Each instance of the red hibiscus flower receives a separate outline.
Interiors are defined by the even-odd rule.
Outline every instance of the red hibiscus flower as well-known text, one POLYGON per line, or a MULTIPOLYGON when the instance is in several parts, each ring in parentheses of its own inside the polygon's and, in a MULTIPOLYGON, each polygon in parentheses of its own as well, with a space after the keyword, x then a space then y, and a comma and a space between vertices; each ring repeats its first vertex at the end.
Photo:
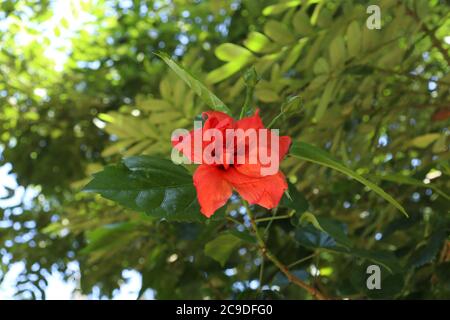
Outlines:
POLYGON ((216 139, 205 139, 204 132, 208 129, 214 129, 226 136, 226 131, 240 129, 245 131, 252 130, 266 130, 268 136, 266 146, 257 144, 256 148, 263 149, 269 155, 273 152, 278 152, 277 163, 282 160, 288 151, 291 143, 290 137, 276 135, 269 130, 265 128, 257 111, 253 116, 236 121, 225 113, 213 111, 209 111, 202 114, 205 120, 203 128, 192 130, 188 136, 180 136, 177 141, 172 141, 172 144, 194 163, 201 163, 194 173, 193 179, 202 213, 208 218, 212 216, 216 210, 224 205, 232 194, 233 190, 237 191, 241 197, 251 204, 257 204, 268 209, 276 207, 288 186, 284 175, 276 167, 276 173, 265 175, 262 170, 268 164, 259 160, 255 162, 247 161, 241 163, 236 160, 242 150, 237 147, 240 142, 245 144, 244 158, 248 160, 251 147, 248 141, 234 137, 234 144, 230 147, 229 142, 224 139, 221 150, 215 150, 214 157, 222 159, 221 163, 207 164, 203 151, 216 139), (201 149, 194 149, 194 137, 196 133, 201 135, 201 149), (277 147, 272 147, 273 139, 277 139, 277 147), (190 151, 186 152, 186 143, 191 145, 190 151))

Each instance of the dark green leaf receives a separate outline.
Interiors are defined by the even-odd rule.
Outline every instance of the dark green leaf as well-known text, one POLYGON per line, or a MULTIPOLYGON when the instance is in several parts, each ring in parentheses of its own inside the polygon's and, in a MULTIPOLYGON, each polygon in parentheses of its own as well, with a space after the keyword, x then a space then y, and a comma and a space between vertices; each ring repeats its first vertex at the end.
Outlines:
POLYGON ((450 196, 440 189, 434 186, 433 183, 426 184, 419 180, 411 177, 409 176, 405 176, 398 174, 387 174, 385 175, 381 175, 375 176, 375 178, 379 178, 383 180, 395 182, 401 184, 406 184, 424 188, 428 188, 432 189, 437 193, 448 200, 450 200, 450 196))
POLYGON ((303 160, 308 161, 322 165, 333 169, 345 174, 350 177, 358 181, 366 186, 375 192, 397 208, 406 216, 408 216, 404 208, 393 198, 382 189, 375 184, 371 182, 347 167, 337 160, 333 159, 333 157, 326 152, 312 145, 308 144, 304 142, 295 142, 292 146, 289 153, 293 156, 303 160))
POLYGON ((325 249, 333 252, 350 255, 372 261, 383 266, 392 273, 399 272, 403 269, 397 258, 391 252, 385 251, 365 250, 354 247, 347 235, 346 225, 337 221, 333 220, 329 218, 317 217, 309 213, 305 213, 301 220, 311 222, 306 225, 304 224, 296 228, 295 237, 296 241, 301 245, 313 249, 325 249))
POLYGON ((254 236, 250 234, 248 230, 243 231, 231 230, 230 229, 229 233, 245 242, 253 244, 257 243, 256 242, 256 240, 254 236))
POLYGON ((434 233, 428 240, 426 244, 420 247, 415 251, 413 253, 409 260, 408 265, 412 267, 420 267, 432 261, 440 251, 443 246, 447 236, 445 230, 439 230, 434 233))
POLYGON ((193 91, 210 107, 215 110, 224 112, 231 115, 231 110, 215 95, 211 91, 207 89, 205 85, 198 80, 188 71, 174 61, 167 55, 164 53, 156 53, 179 77, 186 82, 193 91))
POLYGON ((283 206, 295 210, 297 214, 300 214, 308 210, 309 205, 306 199, 303 194, 298 191, 294 184, 288 182, 288 188, 289 196, 286 194, 284 194, 280 203, 280 206, 283 206))
POLYGON ((296 229, 295 233, 295 237, 298 243, 306 247, 317 249, 315 248, 322 248, 333 249, 337 248, 336 240, 326 233, 322 231, 317 229, 311 224, 307 224, 306 226, 301 226, 296 229))
POLYGON ((196 196, 196 191, 193 185, 191 176, 183 167, 176 165, 170 161, 148 156, 137 156, 124 159, 123 165, 109 166, 102 171, 95 174, 93 180, 85 187, 84 191, 99 193, 104 197, 136 211, 144 212, 153 217, 170 220, 189 221, 200 221, 205 220, 200 212, 196 196))
POLYGON ((232 233, 227 232, 220 235, 216 238, 205 245, 204 251, 206 255, 212 258, 217 261, 223 266, 224 266, 231 254, 236 248, 240 244, 242 243, 242 238, 238 237, 232 233))
POLYGON ((328 234, 334 238, 336 242, 346 247, 351 247, 352 243, 347 235, 347 229, 345 224, 327 217, 322 217, 318 216, 316 218, 321 228, 328 234))

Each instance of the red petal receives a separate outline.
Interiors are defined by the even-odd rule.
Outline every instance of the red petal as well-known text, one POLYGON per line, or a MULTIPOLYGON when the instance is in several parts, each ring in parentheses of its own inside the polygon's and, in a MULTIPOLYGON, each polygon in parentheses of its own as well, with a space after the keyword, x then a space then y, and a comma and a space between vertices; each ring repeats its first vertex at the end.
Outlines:
POLYGON ((232 194, 232 186, 224 177, 224 171, 215 166, 201 165, 196 169, 193 179, 197 192, 197 197, 201 208, 201 212, 208 218, 213 215, 216 210, 225 204, 232 194))
POLYGON ((259 163, 255 164, 247 164, 235 165, 235 169, 240 173, 247 176, 252 177, 258 178, 263 176, 262 175, 261 173, 262 165, 259 163))
POLYGON ((280 136, 279 139, 279 150, 280 158, 279 158, 281 161, 288 152, 292 141, 290 137, 288 136, 280 136))
POLYGON ((212 128, 216 128, 220 130, 222 129, 231 128, 234 121, 235 120, 223 112, 215 111, 208 111, 202 113, 203 118, 207 118, 203 126, 204 130, 212 128))
MULTIPOLYGON (((268 148, 260 147, 259 148, 259 144, 257 150, 258 152, 258 156, 257 163, 250 164, 249 158, 250 152, 246 149, 245 159, 245 164, 235 164, 235 168, 241 173, 253 177, 263 177, 263 168, 267 169, 272 165, 268 164, 262 164, 261 159, 262 153, 269 157, 273 151, 271 148, 271 137, 272 133, 269 132, 267 140, 269 151, 265 150, 268 148)), ((289 149, 291 142, 291 138, 287 136, 280 136, 279 139, 279 161, 281 161, 287 153, 289 149)), ((273 168, 278 171, 278 167, 273 168)))
MULTIPOLYGON (((222 158, 222 163, 228 168, 229 158, 233 155, 228 155, 226 151, 226 144, 225 146, 226 138, 226 129, 232 129, 233 125, 234 119, 222 112, 214 111, 206 111, 202 115, 206 120, 203 127, 204 133, 206 130, 214 128, 222 132, 223 144, 223 150, 216 150, 216 157, 222 158)), ((204 143, 204 148, 212 142, 208 141, 204 143)))
POLYGON ((259 110, 258 108, 253 116, 244 118, 240 120, 236 121, 235 126, 234 124, 235 129, 244 129, 244 130, 252 128, 253 129, 260 129, 264 128, 264 125, 259 115, 259 110))
POLYGON ((278 204, 284 192, 288 187, 286 180, 282 172, 278 172, 277 174, 263 177, 251 177, 243 174, 231 167, 226 172, 225 178, 231 183, 234 188, 241 196, 243 198, 251 204, 257 204, 268 209, 275 208, 278 204))

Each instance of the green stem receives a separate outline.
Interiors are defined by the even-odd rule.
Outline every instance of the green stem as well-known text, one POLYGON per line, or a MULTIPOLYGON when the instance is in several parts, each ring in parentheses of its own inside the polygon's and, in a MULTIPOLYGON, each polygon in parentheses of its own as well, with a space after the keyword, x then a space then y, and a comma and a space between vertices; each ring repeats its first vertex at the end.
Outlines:
POLYGON ((254 89, 259 80, 254 65, 246 70, 243 76, 246 87, 246 95, 243 107, 242 108, 240 115, 240 119, 247 115, 248 111, 252 108, 251 107, 253 101, 254 89))
MULTIPOLYGON (((263 233, 264 237, 270 228, 273 222, 276 218, 275 219, 276 214, 276 209, 278 208, 275 208, 272 218, 275 218, 273 219, 271 219, 269 223, 267 225, 263 233)), ((281 217, 285 218, 290 218, 295 214, 295 210, 291 210, 288 215, 282 216, 281 217)))
MULTIPOLYGON (((274 220, 270 220, 270 222, 269 222, 264 230, 263 234, 264 238, 267 232, 268 232, 270 228, 273 223, 274 220)), ((272 217, 275 217, 277 213, 277 209, 279 208, 276 208, 272 210, 272 217)))
POLYGON ((262 256, 261 259, 261 263, 259 275, 259 290, 261 290, 263 285, 262 283, 263 279, 264 269, 264 256, 262 256))
POLYGON ((248 85, 246 89, 246 96, 245 101, 243 107, 241 111, 240 118, 241 119, 246 115, 251 106, 251 103, 253 99, 254 89, 254 87, 249 85, 248 85))
POLYGON ((228 216, 227 215, 226 219, 237 224, 242 225, 243 225, 243 223, 239 221, 238 220, 228 216))
POLYGON ((284 215, 280 216, 268 217, 263 218, 255 219, 255 222, 260 222, 276 220, 283 219, 291 218, 291 215, 284 215))
POLYGON ((280 112, 277 116, 273 118, 269 125, 266 127, 270 129, 276 122, 284 113, 285 112, 280 112))
POLYGON ((291 268, 295 266, 312 258, 316 256, 319 253, 314 253, 310 255, 300 259, 292 263, 287 266, 289 268, 291 268))

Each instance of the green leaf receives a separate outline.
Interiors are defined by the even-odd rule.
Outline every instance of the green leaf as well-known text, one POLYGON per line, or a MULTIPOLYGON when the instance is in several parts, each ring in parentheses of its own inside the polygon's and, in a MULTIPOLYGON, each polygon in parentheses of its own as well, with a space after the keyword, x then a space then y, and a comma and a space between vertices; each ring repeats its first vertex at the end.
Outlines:
POLYGON ((433 145, 432 150, 433 153, 443 153, 447 151, 448 150, 447 143, 447 136, 444 134, 442 134, 435 142, 433 145))
POLYGON ((381 265, 387 269, 390 273, 394 274, 403 271, 403 268, 397 258, 392 252, 388 251, 383 251, 367 250, 352 248, 351 253, 356 256, 360 258, 366 259, 381 265))
POLYGON ((301 4, 301 0, 295 0, 293 1, 288 1, 268 6, 263 10, 263 15, 267 16, 271 15, 275 15, 283 12, 290 8, 298 6, 301 4))
POLYGON ((288 182, 288 188, 289 198, 285 193, 283 196, 280 203, 280 206, 282 206, 295 210, 297 214, 301 214, 307 210, 308 210, 309 206, 309 204, 302 193, 298 191, 294 184, 288 182))
POLYGON ((297 227, 295 233, 295 240, 301 245, 313 249, 325 249, 336 253, 349 255, 372 261, 381 265, 387 269, 392 273, 400 272, 402 268, 397 258, 391 252, 385 251, 378 251, 355 248, 350 240, 347 236, 346 229, 346 225, 333 219, 315 216, 310 213, 304 213, 300 222, 306 221, 311 222, 306 225, 304 223, 297 227))
POLYGON ((280 99, 279 95, 275 91, 268 89, 256 89, 255 92, 257 99, 263 102, 268 103, 279 101, 280 99))
POLYGON ((361 49, 362 35, 360 27, 358 21, 354 21, 348 26, 346 35, 347 37, 347 43, 348 51, 350 56, 353 57, 358 55, 361 49))
POLYGON ((295 63, 300 57, 301 54, 306 44, 308 39, 307 38, 303 38, 294 46, 287 52, 289 52, 284 60, 284 61, 281 66, 281 71, 284 72, 288 71, 295 63))
POLYGON ((238 245, 242 243, 242 239, 231 233, 227 232, 220 235, 216 238, 205 245, 204 251, 205 255, 209 256, 220 263, 222 267, 223 267, 233 251, 235 250, 238 245))
POLYGON ((336 243, 342 246, 350 249, 353 245, 347 235, 347 229, 345 224, 335 220, 328 218, 324 217, 316 216, 309 212, 306 212, 300 216, 300 225, 306 221, 310 223, 317 229, 325 233, 333 238, 336 243))
POLYGON ((450 196, 440 189, 438 188, 434 185, 432 183, 426 184, 421 181, 408 176, 404 176, 399 174, 388 174, 384 175, 378 175, 373 177, 381 179, 383 180, 395 182, 401 184, 406 184, 416 186, 418 187, 429 188, 433 190, 437 193, 442 196, 448 200, 450 200, 450 196))
POLYGON ((308 222, 310 223, 317 229, 321 231, 325 232, 320 225, 317 219, 313 214, 309 212, 306 212, 301 215, 299 220, 299 224, 305 224, 303 223, 308 222))
POLYGON ((256 244, 257 242, 254 236, 247 230, 241 231, 243 232, 236 230, 229 230, 231 231, 227 231, 227 232, 240 239, 244 242, 251 244, 256 244))
POLYGON ((445 230, 442 229, 435 232, 429 239, 425 245, 421 246, 415 251, 414 251, 409 260, 408 265, 416 268, 424 265, 432 261, 441 250, 447 237, 445 230))
POLYGON ((420 19, 420 20, 424 21, 427 15, 429 14, 430 10, 429 6, 430 4, 428 0, 417 0, 414 2, 415 6, 415 11, 420 19))
POLYGON ((330 102, 333 97, 334 90, 337 82, 337 79, 333 79, 327 82, 324 92, 321 97, 317 108, 314 117, 316 121, 320 121, 324 115, 330 102))
POLYGON ((335 239, 337 243, 338 243, 346 247, 353 247, 352 243, 348 237, 346 228, 345 224, 335 220, 328 218, 319 216, 316 217, 317 221, 321 228, 323 230, 335 239))
POLYGON ((296 228, 295 234, 295 238, 298 243, 303 246, 314 249, 323 248, 339 250, 337 246, 336 240, 329 235, 327 233, 317 229, 311 224, 310 224, 296 228))
POLYGON ((198 80, 188 71, 174 61, 166 54, 161 52, 156 54, 160 58, 184 81, 185 81, 192 90, 210 107, 215 110, 224 112, 231 115, 231 110, 216 96, 209 90, 207 89, 205 85, 198 80))
POLYGON ((124 159, 122 165, 110 166, 105 167, 103 171, 95 174, 93 180, 85 187, 84 191, 97 193, 124 206, 137 211, 146 213, 152 217, 178 221, 202 221, 206 219, 200 213, 191 175, 181 166, 176 165, 169 160, 164 160, 148 156, 137 156, 124 159))
POLYGON ((257 32, 250 32, 250 33, 247 38, 244 42, 244 44, 246 47, 254 52, 255 52, 259 53, 267 51, 265 49, 272 44, 272 43, 269 38, 267 38, 264 34, 257 32))
POLYGON ((172 109, 172 106, 168 101, 160 99, 147 99, 145 100, 139 100, 139 103, 137 104, 139 109, 151 112, 168 110, 172 109))
POLYGON ((410 141, 409 145, 419 148, 423 149, 427 147, 441 136, 440 135, 439 133, 428 133, 430 134, 425 134, 417 137, 410 141))
POLYGON ((331 155, 324 151, 312 145, 302 142, 296 142, 291 146, 290 154, 295 157, 303 160, 312 162, 338 171, 356 180, 375 192, 402 212, 404 215, 408 217, 408 215, 403 207, 393 198, 382 189, 372 182, 371 182, 347 167, 337 160, 333 159, 331 155))
POLYGON ((209 83, 214 84, 224 80, 230 77, 240 71, 247 63, 245 61, 235 60, 237 61, 232 61, 227 63, 216 69, 215 69, 209 73, 208 74, 206 80, 209 83))
POLYGON ((346 58, 346 52, 344 40, 342 36, 338 35, 333 40, 330 45, 329 50, 330 60, 332 67, 336 67, 344 63, 346 58))
POLYGON ((285 44, 289 44, 295 41, 295 38, 287 26, 280 22, 273 20, 269 20, 264 26, 264 31, 266 35, 267 35, 273 40, 278 43, 285 45, 285 44))
POLYGON ((311 24, 310 19, 310 18, 305 11, 300 10, 294 15, 293 20, 293 25, 295 30, 299 35, 303 36, 307 36, 311 34, 314 30, 311 24))
POLYGON ((328 63, 326 59, 322 57, 321 57, 315 61, 313 68, 313 72, 317 75, 329 73, 329 67, 328 63))
POLYGON ((161 96, 163 99, 168 100, 170 101, 172 98, 172 86, 170 81, 166 78, 162 79, 159 85, 159 88, 161 96))
POLYGON ((253 57, 253 54, 248 50, 240 46, 230 43, 225 43, 218 46, 215 51, 216 56, 221 60, 224 61, 228 62, 238 60, 236 59, 242 60, 246 60, 246 61, 253 57))
POLYGON ((309 83, 308 89, 311 90, 315 90, 324 86, 327 81, 329 80, 329 76, 327 75, 320 75, 316 77, 309 83))

